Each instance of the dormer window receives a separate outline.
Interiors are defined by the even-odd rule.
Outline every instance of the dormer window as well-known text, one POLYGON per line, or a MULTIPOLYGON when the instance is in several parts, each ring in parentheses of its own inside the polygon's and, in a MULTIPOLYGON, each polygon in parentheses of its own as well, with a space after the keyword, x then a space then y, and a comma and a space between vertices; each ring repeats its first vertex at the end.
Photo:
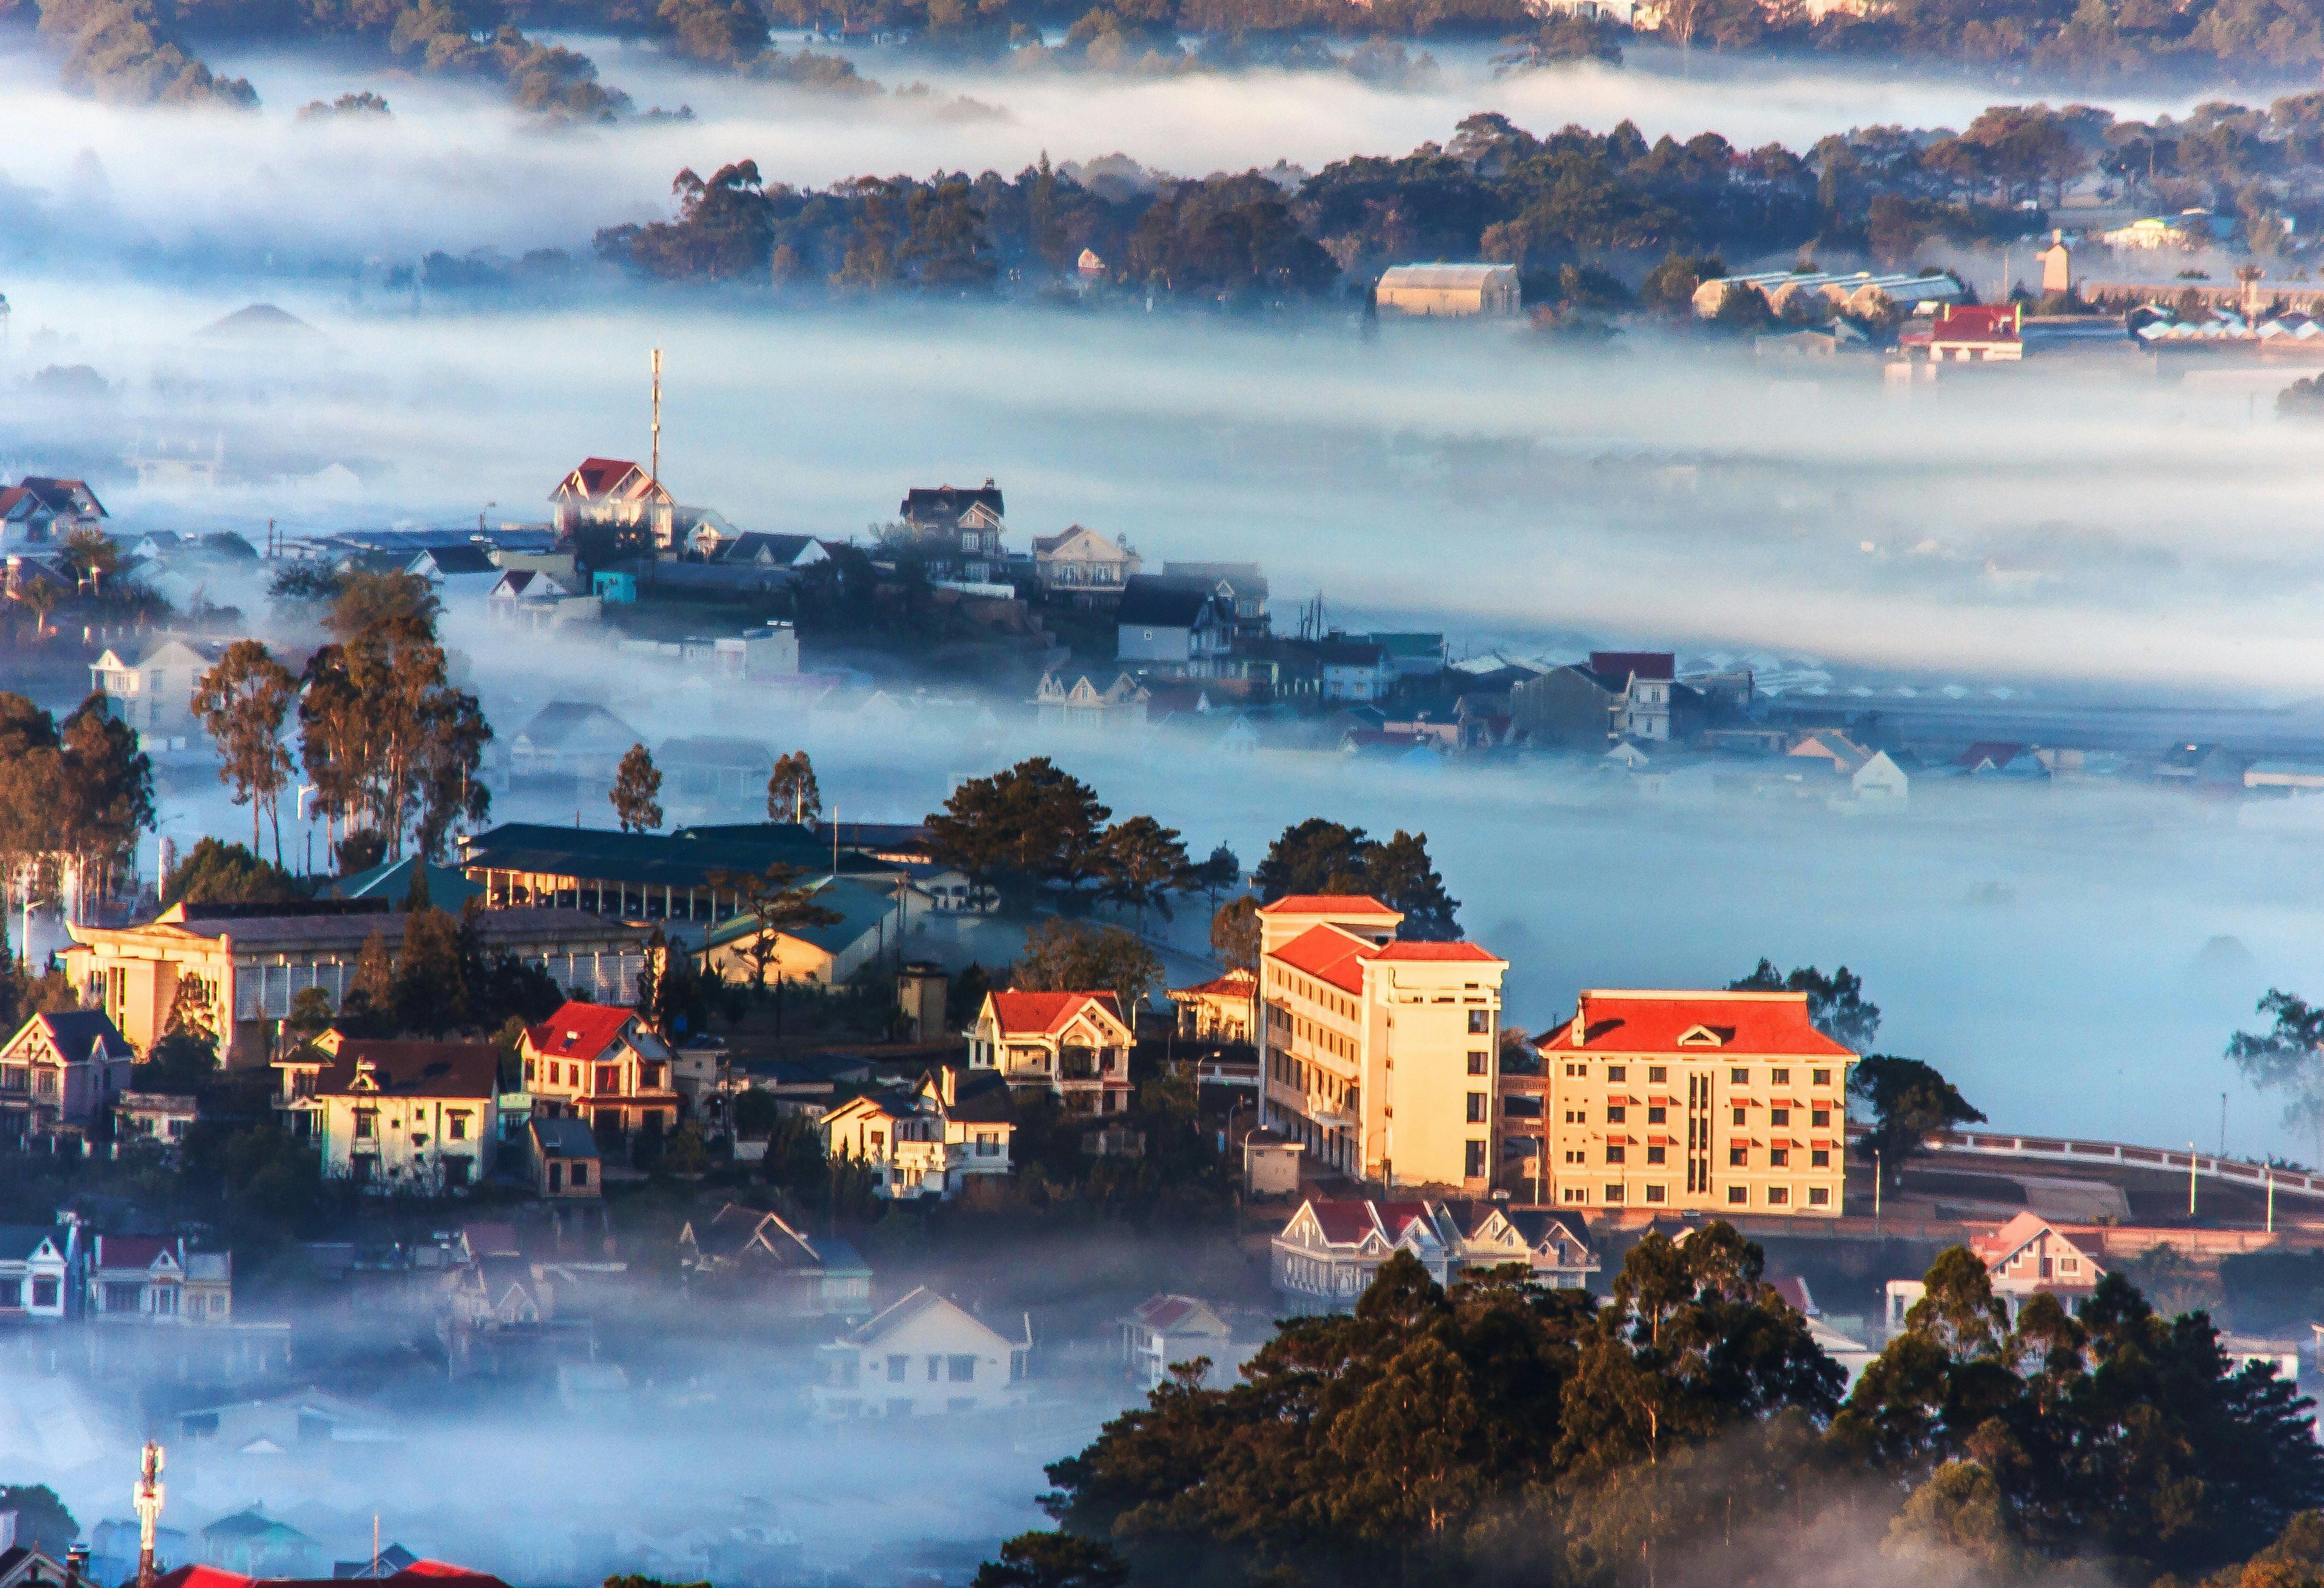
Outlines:
POLYGON ((1698 1048, 1707 1047, 1713 1048, 1721 1046, 1723 1040, 1719 1033, 1705 1026, 1698 1024, 1692 1027, 1680 1036, 1678 1039, 1678 1046, 1698 1048))

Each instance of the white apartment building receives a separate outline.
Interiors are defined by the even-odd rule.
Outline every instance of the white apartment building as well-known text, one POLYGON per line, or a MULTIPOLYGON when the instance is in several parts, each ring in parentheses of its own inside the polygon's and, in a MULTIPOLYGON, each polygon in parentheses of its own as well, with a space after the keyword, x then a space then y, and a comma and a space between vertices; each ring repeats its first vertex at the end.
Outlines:
POLYGON ((1262 907, 1259 1046, 1263 1055, 1260 1122, 1306 1146, 1311 1161, 1393 1186, 1439 1186, 1482 1193, 1489 1190, 1501 982, 1508 964, 1475 944, 1394 941, 1401 912, 1363 896, 1292 896, 1262 907))

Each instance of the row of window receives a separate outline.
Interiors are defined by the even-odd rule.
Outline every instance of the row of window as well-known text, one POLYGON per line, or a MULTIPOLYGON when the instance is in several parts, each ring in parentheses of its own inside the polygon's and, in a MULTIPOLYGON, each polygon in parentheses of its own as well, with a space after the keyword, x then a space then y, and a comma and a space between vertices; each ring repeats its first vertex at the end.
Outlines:
MULTIPOLYGON (((354 1138, 359 1140, 375 1140, 377 1136, 377 1110, 358 1108, 354 1112, 354 1138)), ((467 1140, 471 1116, 467 1111, 448 1111, 445 1117, 446 1138, 451 1140, 467 1140)), ((425 1119, 415 1115, 414 1125, 424 1125, 425 1119)), ((424 1144, 425 1136, 414 1136, 415 1144, 424 1144)), ((391 1125, 400 1127, 400 1117, 389 1121, 391 1125)))
MULTIPOLYGON (((1763 1205, 1780 1208, 1796 1205, 1793 1186, 1765 1186, 1763 1205)), ((1831 1189, 1827 1186, 1811 1186, 1804 1189, 1804 1205, 1827 1208, 1831 1203, 1831 1189)), ((1600 1199, 1606 1205, 1623 1205, 1627 1199, 1627 1186, 1619 1182, 1604 1184, 1600 1199)), ((1560 1195, 1562 1203, 1587 1205, 1591 1201, 1588 1186, 1563 1186, 1560 1195)), ((1749 1187, 1743 1186, 1729 1186, 1724 1201, 1729 1205, 1743 1206, 1750 1205, 1749 1187)), ((1666 1186, 1650 1183, 1643 1187, 1643 1202, 1657 1205, 1668 1202, 1666 1186)))
MULTIPOLYGON (((929 1382, 947 1381, 957 1383, 973 1382, 978 1358, 973 1354, 946 1354, 930 1353, 926 1358, 926 1380, 929 1382)), ((900 1383, 908 1382, 911 1356, 902 1353, 890 1353, 885 1360, 887 1382, 900 1383)))
MULTIPOLYGON (((1786 1127, 1792 1124, 1794 1112, 1807 1113, 1811 1128, 1831 1129, 1832 1110, 1824 1106, 1799 1112, 1786 1106, 1767 1108, 1769 1127, 1786 1127)), ((1645 1106, 1645 1122, 1650 1125, 1667 1124, 1670 1109, 1666 1105, 1652 1104, 1645 1106)), ((1628 1104, 1607 1104, 1604 1122, 1610 1124, 1628 1124, 1628 1104)), ((1590 1123, 1587 1108, 1567 1108, 1563 1111, 1563 1122, 1571 1125, 1586 1125, 1590 1123)), ((1740 1105, 1732 1110, 1732 1123, 1738 1127, 1748 1126, 1748 1109, 1740 1105)))
MULTIPOLYGON (((1810 1086, 1828 1086, 1833 1084, 1833 1069, 1816 1066, 1806 1071, 1810 1086)), ((1627 1083, 1628 1065, 1611 1062, 1603 1066, 1603 1079, 1612 1083, 1627 1083)), ((1786 1066, 1775 1066, 1766 1071, 1766 1085, 1784 1085, 1793 1084, 1793 1070, 1786 1066)), ((1568 1078, 1588 1078, 1591 1071, 1588 1060, 1565 1062, 1563 1074, 1568 1078)), ((1668 1084, 1670 1066, 1663 1065, 1645 1066, 1647 1084, 1668 1084)), ((1747 1066, 1731 1066, 1729 1072, 1730 1085, 1750 1085, 1752 1071, 1747 1066)))
MULTIPOLYGON (((1767 1168, 1792 1168, 1793 1148, 1766 1149, 1767 1168)), ((1816 1147, 1808 1150, 1806 1167, 1821 1169, 1831 1168, 1831 1149, 1816 1147)), ((1609 1143, 1605 1146, 1603 1161, 1613 1166, 1628 1162, 1626 1143, 1609 1143)), ((1645 1146, 1645 1162, 1650 1166, 1667 1163, 1667 1145, 1651 1142, 1645 1146)), ((1730 1147, 1728 1153, 1729 1168, 1749 1169, 1751 1149, 1730 1147)), ((1588 1161, 1587 1149, 1565 1149, 1563 1160, 1569 1165, 1582 1165, 1588 1161)))

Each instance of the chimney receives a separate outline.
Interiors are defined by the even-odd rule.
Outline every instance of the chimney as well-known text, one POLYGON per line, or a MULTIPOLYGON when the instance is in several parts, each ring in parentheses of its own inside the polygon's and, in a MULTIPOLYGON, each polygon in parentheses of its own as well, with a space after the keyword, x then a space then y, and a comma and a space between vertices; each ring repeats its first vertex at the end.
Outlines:
POLYGON ((65 1588, 81 1588, 86 1577, 90 1551, 87 1545, 74 1544, 66 1552, 65 1588))

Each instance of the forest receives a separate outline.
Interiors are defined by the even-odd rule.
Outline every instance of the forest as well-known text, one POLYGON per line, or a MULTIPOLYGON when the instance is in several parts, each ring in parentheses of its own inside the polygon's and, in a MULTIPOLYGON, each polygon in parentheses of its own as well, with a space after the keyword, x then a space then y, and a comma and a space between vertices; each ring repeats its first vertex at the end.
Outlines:
POLYGON ((1445 1288, 1407 1253, 1390 1258, 1351 1315, 1285 1322, 1231 1389, 1210 1390, 1189 1370, 1047 1472, 1056 1490, 1041 1500, 1061 1529, 1012 1538, 978 1576, 979 1588, 1100 1588, 1106 1584, 1552 1583, 1590 1588, 1916 1582, 2168 1584, 2282 1588, 2318 1583, 2324 1555, 2324 1457, 2308 1425, 2313 1405, 2269 1365, 2239 1366, 2202 1313, 2163 1317, 2119 1274, 2108 1274, 2076 1312, 2041 1294, 2010 1315, 1966 1248, 1941 1253, 1907 1321, 1852 1387, 1764 1278, 1764 1252, 1721 1222, 1673 1238, 1652 1233, 1628 1251, 1609 1299, 1531 1286, 1522 1268, 1474 1271, 1445 1288))

